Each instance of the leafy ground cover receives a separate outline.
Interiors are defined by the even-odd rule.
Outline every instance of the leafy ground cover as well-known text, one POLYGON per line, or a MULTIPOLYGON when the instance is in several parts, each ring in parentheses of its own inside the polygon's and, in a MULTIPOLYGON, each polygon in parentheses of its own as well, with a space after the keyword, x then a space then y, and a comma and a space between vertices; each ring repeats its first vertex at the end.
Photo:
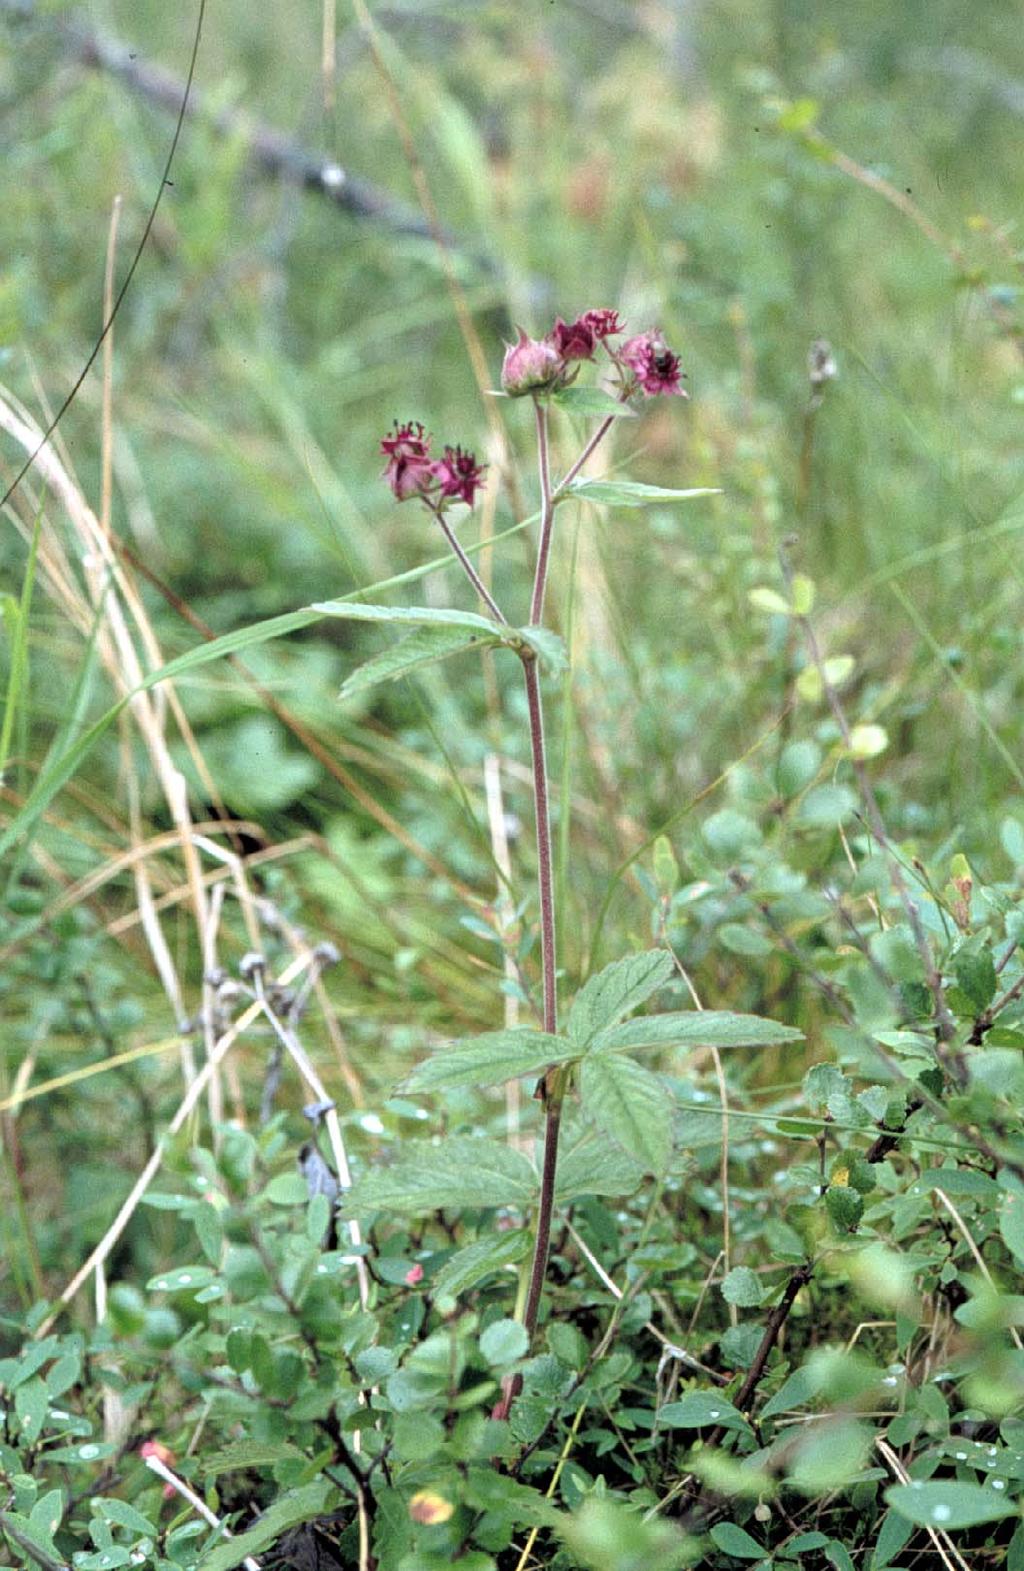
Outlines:
POLYGON ((201 20, 191 111, 164 170, 200 13, 131 2, 76 12, 0 4, 5 200, 0 206, 0 467, 3 507, 0 1063, 0 1558, 12 1566, 499 1568, 892 1567, 1023 1564, 1024 960, 1021 953, 1020 264, 1012 203, 1023 62, 1001 6, 618 5, 217 8, 201 20), (112 330, 46 449, 37 441, 87 361, 161 196, 112 330), (519 326, 554 353, 532 385, 503 357, 519 326))

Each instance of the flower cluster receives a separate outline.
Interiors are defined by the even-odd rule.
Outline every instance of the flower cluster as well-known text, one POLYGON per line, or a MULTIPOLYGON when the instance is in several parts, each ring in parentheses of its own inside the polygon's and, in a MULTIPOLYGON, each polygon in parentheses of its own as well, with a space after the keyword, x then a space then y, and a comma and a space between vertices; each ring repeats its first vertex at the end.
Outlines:
POLYGON ((507 345, 501 375, 502 389, 512 397, 554 392, 569 385, 578 373, 583 361, 593 360, 598 344, 602 344, 618 373, 621 396, 672 394, 684 397, 679 357, 669 350, 658 330, 635 335, 617 348, 608 341, 625 331, 616 311, 609 309, 591 309, 569 324, 559 316, 550 332, 544 338, 532 339, 520 327, 516 344, 507 345))
POLYGON ((418 421, 400 425, 396 419, 393 432, 381 441, 381 452, 388 459, 383 476, 398 501, 417 496, 422 498, 437 512, 451 501, 460 500, 472 507, 477 492, 483 485, 483 466, 477 464, 474 454, 457 446, 445 445, 442 458, 432 459, 430 455, 431 439, 418 421))

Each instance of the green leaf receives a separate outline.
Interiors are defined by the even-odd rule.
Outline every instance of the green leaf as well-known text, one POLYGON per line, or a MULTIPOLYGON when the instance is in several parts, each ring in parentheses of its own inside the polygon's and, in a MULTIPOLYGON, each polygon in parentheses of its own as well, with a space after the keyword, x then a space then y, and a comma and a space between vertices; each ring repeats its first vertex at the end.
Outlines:
POLYGON ((635 508, 661 503, 678 502, 714 495, 721 494, 720 488, 704 488, 676 489, 625 481, 581 480, 577 478, 566 489, 566 494, 594 504, 635 508))
POLYGON ((23 1515, 12 1511, 0 1510, 0 1526, 11 1541, 27 1555, 30 1564, 43 1567, 45 1571, 66 1571, 68 1564, 48 1533, 44 1532, 23 1515))
POLYGON ((280 1496, 260 1517, 254 1527, 219 1545, 202 1558, 202 1571, 231 1571, 248 1556, 256 1555, 273 1543, 288 1529, 323 1514, 330 1486, 325 1480, 318 1480, 280 1496))
POLYGON ((664 1405, 658 1411, 658 1424, 670 1428, 696 1429, 722 1427, 750 1432, 747 1421, 735 1406, 715 1391, 692 1390, 678 1400, 664 1405))
POLYGON ((690 1046, 742 1047, 774 1045, 802 1040, 804 1034, 796 1029, 758 1016, 706 1010, 669 1013, 640 1017, 598 1034, 593 1045, 609 1051, 651 1047, 690 1046))
POLYGON ((710 1531, 710 1538, 720 1550, 735 1559, 750 1560, 763 1559, 768 1553, 765 1547, 759 1544, 741 1527, 734 1523, 724 1522, 716 1525, 710 1531))
POLYGON ((38 1439, 49 1409, 49 1393, 43 1381, 36 1376, 19 1385, 14 1395, 14 1405, 19 1420, 16 1432, 21 1443, 30 1444, 38 1439))
POLYGON ((552 395, 550 402, 572 414, 587 417, 636 418, 636 412, 609 393, 599 388, 572 386, 552 395))
POLYGON ((479 614, 455 609, 372 605, 358 601, 337 600, 312 604, 310 610, 319 616, 335 617, 340 619, 402 626, 407 625, 437 628, 454 628, 487 634, 501 642, 505 640, 509 630, 498 623, 479 614))
POLYGON ((594 1052, 583 1059, 580 1077, 581 1098, 584 1112, 648 1171, 661 1176, 667 1168, 671 1154, 671 1102, 662 1079, 626 1057, 594 1052))
POLYGON ((885 1492, 886 1503, 901 1516, 919 1526, 925 1526, 948 1532, 965 1529, 1017 1514, 1017 1506, 989 1488, 950 1480, 923 1482, 915 1481, 907 1485, 894 1485, 885 1492))
POLYGON ((805 1365, 793 1371, 762 1410, 761 1417, 766 1418, 785 1412, 805 1407, 817 1393, 820 1387, 820 1381, 816 1372, 805 1365))
POLYGON ((193 1265, 182 1267, 156 1275, 147 1282, 146 1287, 147 1291, 178 1292, 193 1290, 207 1286, 215 1280, 215 1273, 211 1267, 206 1265, 193 1265))
POLYGON ((51 1537, 59 1528, 64 1512, 64 1493, 59 1487, 48 1491, 35 1502, 30 1513, 29 1520, 34 1530, 44 1537, 51 1537))
POLYGON ((967 996, 976 1010, 980 1012, 987 1008, 996 993, 997 979, 992 953, 987 948, 975 953, 964 951, 957 956, 954 965, 954 971, 958 985, 967 996))
POLYGON ((478 630, 459 627, 422 627, 396 644, 384 650, 357 668, 345 681, 340 690, 341 698, 351 698, 381 683, 398 679, 419 668, 468 649, 481 649, 494 647, 503 641, 498 637, 484 634, 478 630))
POLYGON ((824 1551, 826 1559, 839 1571, 856 1571, 853 1560, 847 1549, 840 1541, 833 1539, 826 1544, 824 1551))
POLYGON ((906 1544, 913 1531, 913 1525, 889 1509, 881 1521, 875 1549, 871 1562, 871 1571, 882 1571, 892 1563, 906 1544))
POLYGON ((529 1348, 529 1337, 523 1324, 510 1318, 503 1318, 491 1323, 480 1336, 480 1351, 489 1365, 500 1367, 513 1363, 525 1356, 529 1348))
POLYGON ((87 1441, 70 1445, 47 1449, 45 1455, 48 1463, 59 1462, 74 1465, 92 1464, 111 1455, 116 1449, 112 1443, 104 1442, 87 1441))
POLYGON ((826 1191, 825 1198, 826 1208, 834 1225, 839 1232, 850 1233, 856 1231, 864 1211, 864 1201, 862 1196, 854 1187, 838 1184, 831 1184, 826 1191))
POLYGON ((647 1519, 640 1507, 630 1507, 606 1497, 588 1495, 577 1512, 563 1514, 555 1530, 566 1543, 573 1557, 571 1563, 599 1571, 675 1571, 682 1567, 694 1565, 693 1544, 674 1523, 647 1519))
POLYGON ((305 1455, 295 1446, 286 1442, 271 1443, 248 1440, 241 1440, 210 1454, 203 1463, 204 1476, 215 1477, 228 1472, 270 1467, 285 1461, 305 1461, 305 1455))
POLYGON ((606 1138, 591 1131, 574 1144, 564 1141, 559 1160, 556 1182, 556 1196, 561 1204, 585 1196, 618 1197, 631 1194, 638 1188, 643 1178, 645 1169, 617 1145, 610 1145, 606 1138))
POLYGON ((510 1232, 482 1238, 458 1251, 446 1261, 431 1284, 434 1295, 455 1298, 486 1277, 510 1264, 517 1264, 529 1254, 531 1241, 528 1231, 520 1228, 510 1232))
POLYGON ((307 1204, 309 1199, 309 1190, 306 1179, 298 1172, 285 1172, 277 1175, 268 1182, 264 1191, 265 1198, 272 1204, 288 1207, 307 1204))
POLYGON ((404 1091, 417 1093, 461 1086, 484 1087, 502 1083, 575 1058, 579 1052, 565 1038, 523 1027, 509 1030, 493 1032, 455 1042, 416 1066, 403 1084, 404 1091))
POLYGON ((550 629, 529 625, 515 630, 515 635, 533 650, 539 657, 546 671, 555 676, 563 674, 569 667, 569 656, 564 640, 550 629))
POLYGON ((477 1208, 501 1205, 529 1206, 534 1202, 538 1184, 536 1172, 526 1157, 504 1145, 491 1140, 454 1137, 436 1146, 424 1140, 406 1144, 392 1165, 375 1169, 362 1176, 344 1196, 344 1210, 347 1215, 361 1216, 379 1210, 415 1215, 442 1208, 477 1208))
POLYGON ((755 1307, 761 1304, 766 1296, 765 1291, 757 1275, 747 1267, 736 1267, 727 1274, 721 1285, 722 1294, 728 1303, 741 1307, 755 1307))
POLYGON ((749 603, 757 609, 773 614, 790 615, 792 610, 790 604, 781 594, 767 586, 758 586, 748 590, 747 597, 749 603))
POLYGON ((92 1510, 105 1520, 126 1528, 133 1533, 155 1537, 158 1530, 156 1525, 130 1504, 115 1497, 94 1497, 91 1501, 92 1510))
POLYGON ((571 1041, 583 1048, 598 1030, 613 1026, 642 1004, 670 979, 674 968, 671 954, 662 948, 626 957, 613 963, 588 979, 572 1003, 567 1024, 567 1033, 571 1041))

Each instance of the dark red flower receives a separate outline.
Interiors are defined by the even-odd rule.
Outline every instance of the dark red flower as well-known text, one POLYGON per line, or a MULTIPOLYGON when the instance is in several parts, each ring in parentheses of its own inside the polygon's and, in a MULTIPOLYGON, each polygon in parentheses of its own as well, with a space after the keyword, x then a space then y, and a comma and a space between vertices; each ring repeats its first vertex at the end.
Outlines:
POLYGON ((632 337, 619 350, 616 358, 634 374, 638 388, 648 395, 671 394, 687 397, 688 393, 680 386, 680 358, 669 350, 659 332, 653 331, 632 337))
POLYGON ((430 438, 425 436, 422 423, 412 421, 400 426, 396 420, 393 432, 381 441, 381 451, 389 460, 382 475, 398 501, 417 495, 422 495, 434 481, 434 466, 429 456, 430 438))
POLYGON ((443 458, 435 462, 431 467, 434 479, 439 482, 441 498, 462 499, 469 507, 473 505, 476 491, 483 487, 483 466, 477 464, 474 454, 459 447, 445 446, 443 458))
POLYGON ((559 316, 550 335, 550 341, 563 361, 583 360, 592 359, 595 346, 595 334, 585 317, 580 317, 569 325, 559 316))
POLYGON ((407 422, 401 426, 396 419, 394 423, 394 431, 381 440, 381 452, 390 458, 425 458, 429 452, 430 438, 424 435, 424 428, 421 422, 407 422))
POLYGON ((586 311, 579 320, 589 328, 595 339, 600 340, 619 334, 624 330, 624 324, 619 322, 618 314, 615 310, 607 309, 595 309, 586 311))

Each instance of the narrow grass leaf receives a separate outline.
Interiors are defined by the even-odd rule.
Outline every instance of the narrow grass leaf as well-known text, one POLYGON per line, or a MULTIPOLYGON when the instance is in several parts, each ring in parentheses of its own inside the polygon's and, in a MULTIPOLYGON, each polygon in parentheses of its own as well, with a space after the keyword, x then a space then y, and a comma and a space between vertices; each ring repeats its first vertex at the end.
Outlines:
POLYGON ((0 724, 0 781, 3 777, 12 741, 15 717, 27 686, 29 665, 28 646, 29 617, 42 519, 41 511, 37 516, 32 535, 20 599, 16 602, 13 597, 5 597, 5 618, 8 622, 10 647, 9 672, 3 718, 0 724))
POLYGON ((626 481, 574 480, 567 489, 567 493, 580 500, 602 505, 636 508, 662 503, 675 503, 713 495, 721 494, 719 488, 703 488, 676 489, 626 481))

